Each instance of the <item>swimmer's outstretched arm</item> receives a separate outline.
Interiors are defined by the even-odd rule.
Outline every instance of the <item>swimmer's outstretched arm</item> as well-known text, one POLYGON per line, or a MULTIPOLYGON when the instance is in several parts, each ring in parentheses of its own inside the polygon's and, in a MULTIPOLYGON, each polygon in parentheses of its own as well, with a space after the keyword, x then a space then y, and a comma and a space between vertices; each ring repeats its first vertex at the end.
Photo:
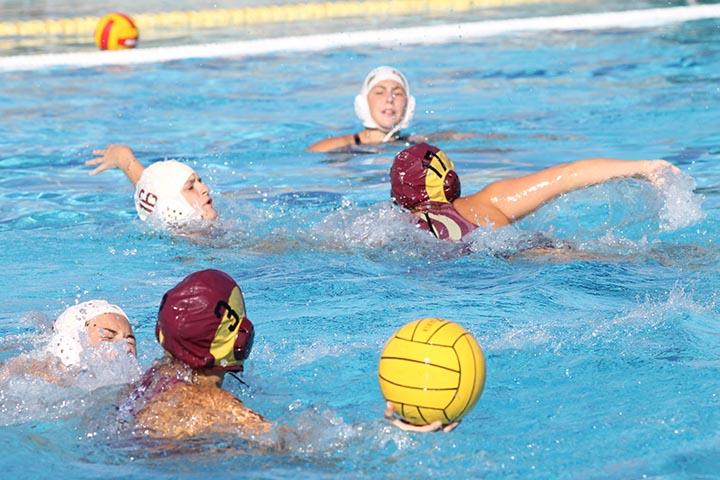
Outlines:
POLYGON ((342 135, 321 140, 308 147, 308 151, 313 152, 329 152, 355 144, 354 135, 342 135))
POLYGON ((61 385, 70 385, 69 377, 59 375, 64 371, 64 367, 58 362, 51 359, 42 359, 38 360, 29 358, 25 356, 19 356, 11 359, 0 365, 0 383, 7 381, 9 378, 21 375, 31 375, 52 384, 61 385))
POLYGON ((594 158, 556 165, 538 172, 517 178, 497 181, 492 183, 479 192, 467 198, 468 203, 495 207, 507 217, 510 222, 516 221, 533 212, 546 203, 563 194, 579 189, 620 178, 635 177, 655 182, 663 170, 670 169, 674 172, 680 171, 665 160, 639 160, 635 161, 600 158, 594 158))
POLYGON ((134 185, 138 182, 144 170, 144 166, 138 161, 130 147, 126 145, 118 145, 112 144, 103 149, 94 150, 92 154, 100 156, 84 163, 89 166, 98 165, 88 174, 95 175, 111 168, 117 168, 121 169, 132 183, 134 185))

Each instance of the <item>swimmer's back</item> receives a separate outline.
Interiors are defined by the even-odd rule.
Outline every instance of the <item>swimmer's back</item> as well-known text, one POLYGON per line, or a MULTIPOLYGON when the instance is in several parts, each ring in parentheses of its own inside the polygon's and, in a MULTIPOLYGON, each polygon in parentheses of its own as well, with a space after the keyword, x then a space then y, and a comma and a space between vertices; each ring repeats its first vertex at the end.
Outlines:
POLYGON ((146 431, 147 435, 157 438, 180 438, 213 434, 236 434, 243 437, 248 437, 268 432, 271 424, 258 414, 250 410, 240 401, 227 391, 217 388, 179 382, 171 385, 157 395, 136 414, 136 426, 146 431))

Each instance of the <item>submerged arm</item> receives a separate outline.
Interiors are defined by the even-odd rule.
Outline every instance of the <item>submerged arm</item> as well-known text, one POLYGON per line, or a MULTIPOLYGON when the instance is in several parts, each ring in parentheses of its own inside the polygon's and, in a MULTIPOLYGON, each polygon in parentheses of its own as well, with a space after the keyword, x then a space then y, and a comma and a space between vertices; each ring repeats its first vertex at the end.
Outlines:
POLYGON ((61 363, 50 358, 42 359, 32 359, 25 356, 21 356, 10 359, 5 363, 0 365, 0 382, 5 382, 11 377, 22 375, 31 375, 52 384, 63 385, 67 385, 71 384, 71 377, 61 375, 65 370, 61 363))
POLYGON ((642 160, 634 161, 599 158, 593 158, 557 165, 522 177, 493 182, 478 193, 466 198, 474 203, 490 204, 497 208, 512 222, 520 219, 536 210, 546 203, 563 194, 579 189, 624 177, 637 177, 653 182, 662 170, 670 168, 677 172, 679 170, 664 160, 642 160))
POLYGON ((130 147, 126 145, 118 145, 110 144, 106 148, 93 151, 93 155, 100 155, 99 157, 86 161, 85 165, 91 166, 98 165, 88 174, 95 175, 111 168, 117 168, 123 171, 134 186, 138 182, 144 170, 144 166, 138 161, 130 147))

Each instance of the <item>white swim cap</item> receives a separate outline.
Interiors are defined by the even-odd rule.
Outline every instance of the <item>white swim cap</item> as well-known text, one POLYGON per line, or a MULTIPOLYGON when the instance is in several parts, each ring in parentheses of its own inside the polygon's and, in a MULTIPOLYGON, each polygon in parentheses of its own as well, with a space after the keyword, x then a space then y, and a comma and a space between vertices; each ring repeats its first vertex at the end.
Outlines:
POLYGON ((360 93, 356 96, 354 105, 356 114, 366 128, 377 129, 382 129, 372 117, 367 97, 372 88, 381 81, 388 80, 392 80, 400 84, 404 89, 407 96, 407 103, 403 117, 400 121, 386 136, 384 141, 387 141, 395 132, 408 127, 414 115, 415 109, 415 99, 410 93, 409 83, 404 75, 398 70, 392 67, 386 66, 381 66, 372 70, 365 79, 360 93))
POLYGON ((98 316, 110 313, 119 315, 128 318, 124 311, 118 306, 110 304, 104 300, 90 300, 67 308, 56 320, 53 325, 53 334, 47 347, 48 351, 59 358, 65 366, 71 366, 79 364, 81 359, 81 354, 88 344, 86 329, 88 322, 98 316))
POLYGON ((173 160, 168 160, 154 163, 145 169, 136 185, 135 194, 135 206, 139 217, 142 221, 159 224, 166 227, 179 228, 202 220, 202 215, 199 209, 190 204, 182 195, 183 187, 194 170, 183 163, 173 160))

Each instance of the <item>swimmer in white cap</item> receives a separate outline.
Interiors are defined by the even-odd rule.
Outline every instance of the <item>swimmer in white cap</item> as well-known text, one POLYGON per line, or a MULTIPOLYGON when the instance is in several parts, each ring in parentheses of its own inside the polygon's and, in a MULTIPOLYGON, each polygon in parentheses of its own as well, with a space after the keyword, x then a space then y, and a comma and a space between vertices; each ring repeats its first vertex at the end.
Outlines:
POLYGON ((136 356, 136 340, 127 316, 120 307, 111 304, 104 300, 91 300, 67 308, 54 322, 52 336, 39 358, 36 353, 32 359, 21 356, 8 361, 0 370, 0 379, 4 380, 11 374, 28 373, 52 383, 62 383, 66 380, 56 375, 83 367, 83 363, 95 348, 106 342, 123 342, 125 351, 132 356, 136 356))
POLYGON ((315 143, 308 148, 312 152, 326 152, 356 145, 377 144, 404 139, 400 135, 400 130, 408 127, 414 115, 415 107, 415 98, 411 95, 409 84, 405 76, 397 69, 387 66, 381 66, 371 71, 364 81, 360 92, 355 99, 355 112, 365 128, 358 133, 328 138, 315 143))
POLYGON ((208 188, 194 170, 183 163, 173 160, 157 162, 146 168, 138 161, 130 147, 123 145, 108 145, 105 149, 95 150, 94 154, 100 156, 84 163, 96 167, 89 175, 95 175, 108 169, 115 168, 121 169, 135 186, 134 198, 136 210, 140 219, 154 225, 172 229, 183 229, 201 224, 202 221, 213 221, 218 217, 208 188))

